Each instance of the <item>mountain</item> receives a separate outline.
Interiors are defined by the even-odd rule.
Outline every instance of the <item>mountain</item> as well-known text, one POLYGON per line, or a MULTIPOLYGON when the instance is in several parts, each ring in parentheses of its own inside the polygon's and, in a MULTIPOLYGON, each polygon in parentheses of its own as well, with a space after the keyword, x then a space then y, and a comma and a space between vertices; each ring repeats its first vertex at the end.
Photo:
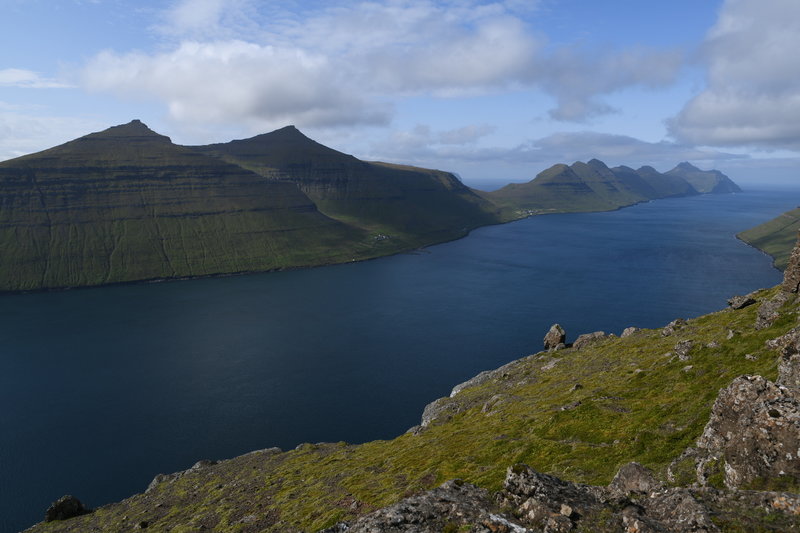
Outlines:
POLYGON ((58 521, 61 511, 84 512, 73 498, 61 499, 47 513, 54 520, 31 527, 29 533, 145 530, 163 531, 363 532, 548 531, 639 532, 796 531, 800 500, 800 344, 798 285, 800 281, 800 248, 798 244, 781 286, 731 298, 728 309, 693 319, 677 319, 657 330, 627 328, 618 336, 596 331, 480 374, 424 408, 420 424, 394 439, 361 444, 333 443, 304 444, 285 452, 273 447, 222 461, 202 460, 186 471, 156 476, 144 492, 80 516, 58 521))
POLYGON ((685 163, 664 175, 647 166, 635 171, 627 167, 609 168, 599 160, 551 167, 526 184, 513 184, 493 192, 474 191, 449 172, 378 162, 366 162, 319 144, 291 126, 243 140, 205 146, 180 146, 136 120, 43 151, 0 163, 0 292, 88 286, 114 283, 218 275, 340 263, 386 255, 459 238, 478 226, 505 222, 540 213, 610 210, 652 199, 698 193, 688 181, 717 180, 709 191, 724 192, 727 177, 716 171, 702 172, 685 163))
POLYGON ((312 201, 292 184, 268 179, 253 172, 172 143, 169 138, 155 133, 137 120, 37 153, 0 163, 0 291, 82 286, 149 279, 200 276, 337 262, 368 255, 367 236, 362 230, 347 226, 320 213, 312 201))
POLYGON ((706 191, 700 191, 685 178, 672 171, 663 175, 651 167, 645 166, 637 170, 624 166, 619 166, 612 169, 597 159, 592 159, 588 163, 576 162, 571 165, 558 164, 540 173, 528 183, 510 184, 496 191, 482 194, 487 198, 519 214, 536 214, 550 212, 578 212, 611 210, 645 201, 663 198, 699 194, 706 191))
POLYGON ((452 173, 384 163, 366 162, 324 146, 308 138, 292 125, 279 130, 247 139, 199 147, 195 149, 249 169, 267 178, 296 184, 328 216, 390 237, 399 248, 417 247, 462 236, 472 228, 498 222, 498 208, 464 185, 452 173))
POLYGON ((717 170, 702 171, 693 165, 687 162, 683 162, 664 174, 682 178, 688 182, 700 193, 713 193, 711 194, 741 192, 741 189, 723 173, 717 170))
POLYGON ((781 270, 785 269, 788 263, 791 251, 800 229, 800 207, 784 213, 773 219, 736 235, 739 239, 773 257, 775 267, 781 270))

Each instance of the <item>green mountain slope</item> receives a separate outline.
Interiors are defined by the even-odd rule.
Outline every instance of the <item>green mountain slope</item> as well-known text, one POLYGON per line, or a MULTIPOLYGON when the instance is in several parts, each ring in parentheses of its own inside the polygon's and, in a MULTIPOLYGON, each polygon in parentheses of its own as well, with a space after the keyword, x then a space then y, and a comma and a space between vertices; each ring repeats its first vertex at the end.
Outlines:
MULTIPOLYGON (((0 291, 34 290, 147 280, 216 275, 328 264, 382 256, 462 237, 474 228, 542 213, 610 210, 652 199, 697 193, 687 180, 677 175, 661 175, 650 167, 610 169, 599 160, 551 167, 526 184, 513 184, 491 193, 472 190, 449 172, 361 160, 316 143, 291 126, 248 139, 200 147, 180 147, 136 120, 44 151, 0 163, 0 291)), ((692 176, 720 178, 721 173, 693 171, 692 176)))
POLYGON ((31 532, 126 531, 141 523, 160 531, 184 532, 201 530, 290 532, 315 531, 457 477, 494 491, 500 488, 508 466, 519 462, 570 481, 607 484, 620 465, 637 460, 665 479, 667 466, 701 435, 719 390, 741 374, 758 374, 775 380, 778 355, 767 343, 797 327, 797 299, 784 297, 782 306, 775 307, 772 324, 760 330, 754 329, 760 303, 774 300, 777 288, 752 295, 758 303, 739 310, 729 309, 655 330, 640 330, 621 338, 608 336, 582 346, 531 355, 479 376, 455 388, 450 396, 430 405, 423 416, 424 424, 394 439, 355 445, 340 443, 302 445, 293 451, 264 450, 218 463, 201 463, 187 472, 157 477, 145 493, 98 509, 94 513, 60 522, 36 525, 31 532))
POLYGON ((601 161, 594 159, 587 163, 577 162, 570 166, 558 164, 540 173, 531 182, 520 184, 510 184, 496 191, 481 194, 487 198, 515 213, 519 216, 551 212, 578 212, 611 210, 645 201, 669 197, 693 195, 700 193, 685 179, 675 174, 660 174, 651 167, 642 167, 637 170, 622 166, 610 169, 601 161))
POLYGON ((786 268, 794 244, 800 229, 800 207, 782 214, 773 219, 755 227, 739 233, 737 237, 752 246, 759 249, 773 257, 775 267, 781 270, 786 268))
POLYGON ((267 180, 260 175, 171 143, 169 138, 154 133, 140 122, 134 121, 34 154, 0 163, 0 291, 82 286, 147 279, 199 276, 337 262, 370 255, 365 234, 321 214, 311 200, 291 184, 267 180))
POLYGON ((248 139, 194 148, 252 170, 268 178, 296 184, 328 216, 388 237, 398 249, 425 245, 462 236, 475 227, 498 222, 498 208, 464 185, 451 173, 405 166, 366 162, 326 147, 308 138, 292 126, 248 139))
POLYGON ((687 181, 700 193, 730 193, 741 192, 740 188, 724 174, 717 170, 703 171, 687 162, 684 162, 679 164, 671 170, 665 173, 666 175, 683 178, 687 181))

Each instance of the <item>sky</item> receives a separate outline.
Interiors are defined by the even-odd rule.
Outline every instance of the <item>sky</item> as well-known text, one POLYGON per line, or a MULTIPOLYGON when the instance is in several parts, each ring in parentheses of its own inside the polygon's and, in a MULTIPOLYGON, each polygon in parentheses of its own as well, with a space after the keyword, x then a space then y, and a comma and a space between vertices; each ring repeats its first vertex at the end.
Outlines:
POLYGON ((646 2, 639 0, 375 0, 369 1, 221 0, 0 0, 0 161, 34 152, 137 118, 179 144, 206 144, 253 136, 292 124, 318 142, 363 159, 403 163, 455 172, 468 184, 489 190, 509 182, 527 181, 552 164, 599 158, 610 165, 651 165, 664 172, 682 161, 721 170, 741 184, 800 182, 800 0, 679 0, 646 2))

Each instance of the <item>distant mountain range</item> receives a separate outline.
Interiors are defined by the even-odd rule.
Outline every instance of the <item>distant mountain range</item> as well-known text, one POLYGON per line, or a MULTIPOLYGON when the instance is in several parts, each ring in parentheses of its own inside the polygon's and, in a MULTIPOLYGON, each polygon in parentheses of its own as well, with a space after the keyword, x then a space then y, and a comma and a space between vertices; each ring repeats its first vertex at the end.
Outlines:
POLYGON ((180 146, 136 120, 43 151, 0 163, 0 291, 38 290, 137 281, 219 275, 338 263, 381 256, 462 237, 476 227, 508 221, 539 213, 611 210, 656 198, 739 191, 738 187, 719 171, 702 171, 685 162, 663 175, 651 168, 608 167, 600 161, 552 166, 526 184, 513 184, 493 192, 474 191, 449 172, 361 160, 314 142, 292 126, 248 139, 204 146, 180 146))
POLYGON ((571 165, 557 164, 542 172, 532 181, 521 184, 510 184, 496 191, 482 194, 495 203, 513 211, 518 215, 557 212, 577 212, 610 210, 654 199, 710 193, 722 193, 741 192, 740 188, 726 176, 717 170, 703 171, 688 163, 681 163, 673 169, 663 174, 648 165, 637 170, 624 166, 610 168, 596 158, 587 163, 577 162, 571 165))

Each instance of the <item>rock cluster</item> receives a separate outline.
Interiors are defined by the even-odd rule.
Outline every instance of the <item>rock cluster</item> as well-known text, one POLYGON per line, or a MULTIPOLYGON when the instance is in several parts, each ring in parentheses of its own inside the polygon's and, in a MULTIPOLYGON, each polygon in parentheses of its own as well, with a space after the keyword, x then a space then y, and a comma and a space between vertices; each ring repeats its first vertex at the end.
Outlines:
POLYGON ((622 467, 609 486, 592 486, 569 482, 534 470, 525 465, 516 465, 508 469, 503 489, 493 497, 487 491, 458 480, 449 481, 437 488, 405 499, 391 506, 372 512, 349 523, 342 522, 320 533, 398 533, 402 532, 437 533, 444 531, 469 531, 475 533, 529 533, 537 532, 564 533, 572 531, 657 533, 667 531, 677 533, 721 531, 710 517, 724 514, 734 508, 773 513, 780 520, 791 522, 800 511, 800 497, 781 493, 752 491, 740 494, 706 489, 669 488, 654 478, 652 472, 637 463, 631 463, 622 467))

